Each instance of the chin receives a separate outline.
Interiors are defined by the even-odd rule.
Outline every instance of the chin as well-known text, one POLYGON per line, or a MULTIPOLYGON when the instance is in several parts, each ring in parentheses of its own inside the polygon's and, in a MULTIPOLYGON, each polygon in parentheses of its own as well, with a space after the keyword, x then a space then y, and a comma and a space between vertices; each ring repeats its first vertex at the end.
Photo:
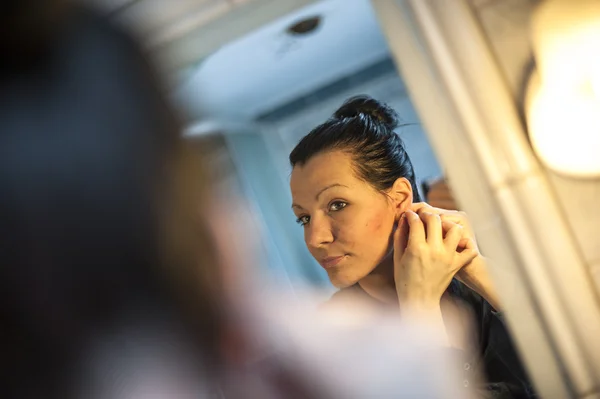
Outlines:
POLYGON ((357 281, 355 281, 349 280, 351 281, 330 278, 330 280, 333 286, 338 289, 341 289, 349 287, 357 283, 357 281))
POLYGON ((364 277, 369 273, 361 274, 349 273, 342 270, 337 270, 333 271, 328 271, 329 279, 333 286, 339 289, 347 288, 357 283, 364 277))

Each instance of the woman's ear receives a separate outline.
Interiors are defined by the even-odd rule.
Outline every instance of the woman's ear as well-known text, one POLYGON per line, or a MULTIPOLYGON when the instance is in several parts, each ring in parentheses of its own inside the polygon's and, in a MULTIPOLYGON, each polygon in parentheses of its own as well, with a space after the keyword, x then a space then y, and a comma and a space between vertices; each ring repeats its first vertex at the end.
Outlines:
POLYGON ((413 192, 412 187, 408 179, 403 177, 397 179, 394 183, 389 193, 390 197, 392 198, 395 209, 395 219, 398 220, 404 212, 410 208, 413 202, 413 192))

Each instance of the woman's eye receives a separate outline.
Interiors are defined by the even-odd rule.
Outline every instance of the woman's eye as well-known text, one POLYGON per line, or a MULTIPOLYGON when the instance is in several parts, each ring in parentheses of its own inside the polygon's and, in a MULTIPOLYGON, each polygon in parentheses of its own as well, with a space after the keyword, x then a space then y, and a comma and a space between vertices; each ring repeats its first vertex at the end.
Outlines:
POLYGON ((299 225, 303 226, 307 224, 308 223, 310 219, 309 216, 300 216, 296 221, 299 225))
POLYGON ((338 211, 346 207, 347 205, 347 203, 342 201, 336 201, 332 203, 331 203, 329 208, 331 212, 332 211, 338 211))

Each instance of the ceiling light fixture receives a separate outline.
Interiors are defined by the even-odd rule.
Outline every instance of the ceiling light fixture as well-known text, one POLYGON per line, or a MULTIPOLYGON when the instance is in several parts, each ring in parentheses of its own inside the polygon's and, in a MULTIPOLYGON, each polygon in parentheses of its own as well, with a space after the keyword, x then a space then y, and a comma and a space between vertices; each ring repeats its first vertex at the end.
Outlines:
POLYGON ((526 105, 526 111, 530 137, 534 149, 544 164, 551 169, 559 173, 576 177, 600 177, 600 3, 596 0, 545 0, 537 9, 532 22, 532 42, 537 66, 537 70, 529 84, 526 105))
POLYGON ((296 36, 301 35, 305 35, 313 33, 320 27, 322 19, 320 16, 310 16, 312 17, 305 18, 299 21, 295 22, 286 29, 286 33, 290 35, 296 36))

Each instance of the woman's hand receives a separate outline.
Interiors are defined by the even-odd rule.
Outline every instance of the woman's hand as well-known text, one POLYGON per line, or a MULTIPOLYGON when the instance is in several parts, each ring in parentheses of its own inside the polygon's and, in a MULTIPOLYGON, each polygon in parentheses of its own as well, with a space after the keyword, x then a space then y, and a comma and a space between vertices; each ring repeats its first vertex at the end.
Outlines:
POLYGON ((428 310, 439 309, 440 299, 456 273, 466 264, 470 262, 478 255, 478 251, 468 239, 464 239, 463 226, 447 221, 443 221, 438 214, 421 211, 420 216, 411 211, 406 211, 401 218, 394 237, 394 275, 401 312, 403 308, 428 310), (462 252, 457 251, 460 243, 462 247, 462 252))
POLYGON ((424 213, 431 213, 439 215, 442 221, 447 221, 462 226, 464 230, 463 231, 465 237, 471 240, 473 244, 477 247, 476 239, 472 228, 466 213, 461 211, 444 209, 432 206, 425 202, 413 203, 410 210, 420 215, 424 213))
MULTIPOLYGON (((438 214, 445 226, 450 226, 453 224, 461 225, 463 229, 464 243, 468 242, 477 253, 475 258, 461 266, 460 270, 456 274, 457 279, 486 299, 495 309, 500 310, 500 303, 489 274, 484 257, 480 254, 474 233, 472 229, 466 213, 458 211, 433 207, 426 203, 413 203, 411 210, 421 216, 425 214, 438 214), (445 223, 450 221, 450 224, 445 223)), ((460 252, 464 248, 463 243, 459 243, 458 249, 460 252)))

